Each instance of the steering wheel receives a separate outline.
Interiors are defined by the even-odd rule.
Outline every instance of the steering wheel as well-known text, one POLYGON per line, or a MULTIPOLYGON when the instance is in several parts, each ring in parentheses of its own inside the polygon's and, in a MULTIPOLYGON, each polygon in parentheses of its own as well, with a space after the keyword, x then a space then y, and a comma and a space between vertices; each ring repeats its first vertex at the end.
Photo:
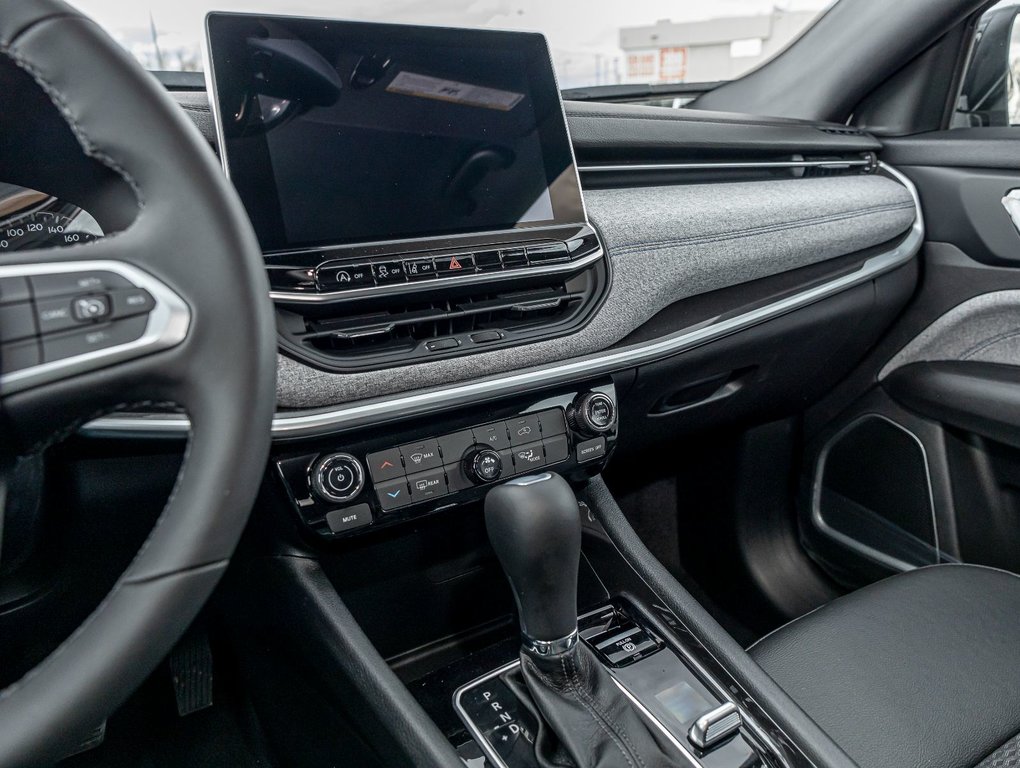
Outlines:
POLYGON ((143 546, 107 596, 81 626, 40 664, 0 693, 0 767, 34 765, 56 761, 115 710, 166 655, 196 615, 224 571, 248 517, 267 461, 274 404, 276 348, 273 314, 261 254, 245 211, 198 131, 158 84, 95 24, 58 0, 0 0, 0 54, 35 80, 69 124, 84 152, 121 175, 135 191, 140 210, 125 231, 83 245, 0 255, 0 274, 8 286, 28 285, 34 302, 50 292, 108 290, 116 319, 119 302, 137 302, 123 311, 132 317, 100 324, 62 352, 42 337, 43 361, 4 378, 0 401, 4 416, 0 445, 6 454, 39 452, 99 414, 152 402, 178 403, 187 413, 192 427, 185 458, 173 492, 143 546))

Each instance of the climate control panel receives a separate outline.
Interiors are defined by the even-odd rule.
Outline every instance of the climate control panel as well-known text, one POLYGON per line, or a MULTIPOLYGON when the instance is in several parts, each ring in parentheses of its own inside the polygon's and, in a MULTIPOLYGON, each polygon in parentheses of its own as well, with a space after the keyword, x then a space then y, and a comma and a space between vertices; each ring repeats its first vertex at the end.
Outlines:
POLYGON ((612 384, 603 384, 547 398, 519 407, 504 407, 498 418, 463 425, 464 417, 447 417, 448 429, 419 438, 410 430, 389 432, 390 436, 349 444, 338 443, 322 452, 280 456, 276 461, 276 467, 302 523, 318 535, 331 538, 380 527, 449 507, 481 500, 490 486, 512 477, 528 474, 548 468, 573 479, 582 479, 600 471, 610 453, 617 433, 615 394, 612 384))

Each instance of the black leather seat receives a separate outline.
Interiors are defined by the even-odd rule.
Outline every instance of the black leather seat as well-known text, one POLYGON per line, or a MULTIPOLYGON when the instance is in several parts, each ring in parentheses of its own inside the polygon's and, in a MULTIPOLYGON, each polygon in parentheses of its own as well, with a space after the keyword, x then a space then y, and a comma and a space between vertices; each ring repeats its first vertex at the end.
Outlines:
POLYGON ((945 565, 920 569, 890 578, 836 600, 766 636, 749 650, 753 657, 862 768, 1012 768, 1020 765, 1020 576, 977 566, 945 565))

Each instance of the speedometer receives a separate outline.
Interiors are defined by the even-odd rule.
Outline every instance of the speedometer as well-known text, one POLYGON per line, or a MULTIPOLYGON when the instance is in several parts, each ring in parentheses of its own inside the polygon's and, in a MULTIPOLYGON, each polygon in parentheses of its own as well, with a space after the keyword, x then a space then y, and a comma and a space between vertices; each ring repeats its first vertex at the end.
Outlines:
POLYGON ((103 231, 94 217, 80 207, 36 190, 0 182, 0 253, 41 248, 69 246, 94 240, 104 236, 103 231))

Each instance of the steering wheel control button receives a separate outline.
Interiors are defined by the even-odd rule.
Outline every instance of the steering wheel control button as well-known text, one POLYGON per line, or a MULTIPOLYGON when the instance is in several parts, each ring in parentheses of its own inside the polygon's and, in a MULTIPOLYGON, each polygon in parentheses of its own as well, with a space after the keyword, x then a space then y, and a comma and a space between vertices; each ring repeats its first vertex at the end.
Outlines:
POLYGON ((71 308, 74 319, 80 322, 96 321, 108 318, 111 313, 111 307, 109 297, 102 295, 86 296, 75 298, 72 302, 71 308))
POLYGON ((546 460, 547 465, 559 462, 567 459, 569 454, 569 448, 567 436, 564 434, 560 435, 555 435, 543 438, 546 460))
POLYGON ((448 494, 445 474, 442 468, 407 476, 407 482, 410 488, 411 502, 421 502, 448 494))
POLYGON ((113 290, 109 293, 111 305, 111 317, 117 319, 151 312, 155 306, 155 301, 149 292, 140 288, 113 290))
POLYGON ((538 416, 542 432, 544 438, 554 435, 565 435, 567 430, 563 411, 558 408, 540 412, 538 416))
POLYGON ((374 281, 371 266, 366 264, 356 264, 354 265, 342 265, 322 266, 317 269, 317 280, 321 290, 342 290, 374 286, 374 281))
POLYGON ((326 521, 331 532, 335 534, 343 533, 370 525, 373 521, 371 510, 368 504, 363 503, 351 507, 329 511, 326 516, 326 521))
POLYGON ((18 276, 0 278, 0 305, 27 301, 31 298, 31 294, 28 281, 25 277, 18 276))
POLYGON ((367 455, 366 460, 370 474, 375 484, 403 476, 404 472, 401 456, 399 449, 395 448, 367 455))
POLYGON ((352 500, 360 493, 364 486, 364 473, 361 463, 351 455, 342 453, 328 455, 316 461, 310 469, 309 479, 311 488, 316 495, 329 502, 340 503, 352 500))
POLYGON ((540 439, 541 433, 540 421, 536 413, 531 415, 509 420, 506 422, 509 432, 511 444, 513 446, 521 445, 534 442, 540 439))
POLYGON ((469 477, 475 482, 479 484, 491 483, 503 476, 504 468, 502 458, 498 452, 490 448, 483 448, 469 455, 465 460, 465 468, 469 477))
POLYGON ((31 305, 27 303, 0 305, 0 342, 9 342, 36 336, 36 324, 33 310, 31 305))
POLYGON ((513 455, 515 467, 517 473, 524 473, 542 467, 546 464, 542 442, 535 442, 529 444, 516 447, 513 450, 513 455))
POLYGON ((131 288, 135 287, 126 278, 112 272, 104 271, 85 271, 39 275, 34 275, 29 278, 35 298, 40 299, 78 294, 89 292, 103 292, 115 289, 131 288))
POLYGON ((606 442, 604 437, 600 437, 578 443, 576 447, 576 458, 579 463, 583 463, 604 457, 606 452, 606 442))
POLYGON ((39 333, 44 334, 65 330, 80 326, 80 321, 75 318, 72 312, 72 303, 70 298, 58 298, 38 301, 35 302, 39 333))
POLYGON ((43 363, 47 363, 117 346, 135 341, 142 337, 148 319, 143 316, 90 327, 67 333, 45 336, 42 340, 43 363))
POLYGON ((7 374, 33 367, 39 365, 42 361, 38 340, 32 339, 26 341, 0 345, 0 373, 7 374))
POLYGON ((433 439, 401 446, 399 450, 403 458, 406 471, 408 475, 430 469, 441 467, 443 462, 439 449, 438 441, 433 439))
POLYGON ((571 425, 578 431, 591 437, 606 433, 611 431, 616 421, 616 409, 613 400, 606 394, 599 392, 589 392, 577 399, 570 409, 570 415, 571 425))
POLYGON ((376 282, 380 285, 405 282, 405 275, 403 262, 398 260, 375 263, 371 265, 371 270, 376 282))
POLYGON ((487 447, 499 450, 500 449, 509 448, 511 444, 507 431, 507 425, 503 422, 496 423, 474 428, 473 432, 476 442, 487 447))
POLYGON ((402 477, 401 479, 376 484, 376 496, 380 506, 383 511, 390 511, 411 503, 407 480, 402 477))

